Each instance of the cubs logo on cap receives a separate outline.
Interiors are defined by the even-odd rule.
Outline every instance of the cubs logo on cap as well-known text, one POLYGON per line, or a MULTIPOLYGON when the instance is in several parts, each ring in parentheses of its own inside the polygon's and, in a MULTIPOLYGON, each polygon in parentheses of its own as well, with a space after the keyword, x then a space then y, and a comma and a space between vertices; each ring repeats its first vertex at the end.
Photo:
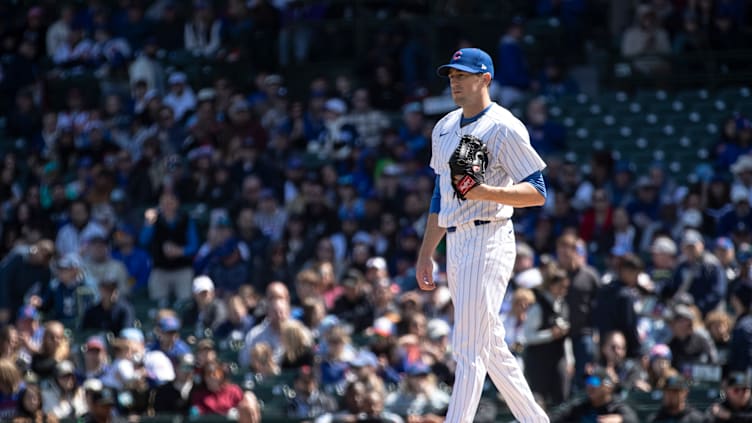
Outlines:
POLYGON ((489 73, 493 79, 494 73, 493 61, 490 56, 482 50, 475 48, 464 48, 455 52, 452 57, 450 63, 440 66, 437 70, 437 74, 441 76, 448 76, 449 69, 453 68, 459 70, 471 73, 489 73))

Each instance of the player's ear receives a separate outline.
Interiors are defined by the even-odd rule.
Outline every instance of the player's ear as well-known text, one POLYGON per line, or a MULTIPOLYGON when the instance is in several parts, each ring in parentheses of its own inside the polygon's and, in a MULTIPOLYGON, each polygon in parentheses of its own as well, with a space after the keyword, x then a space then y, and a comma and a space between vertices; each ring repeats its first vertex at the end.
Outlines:
POLYGON ((490 86, 492 79, 491 74, 489 73, 484 73, 483 76, 485 83, 486 81, 486 86, 490 86))

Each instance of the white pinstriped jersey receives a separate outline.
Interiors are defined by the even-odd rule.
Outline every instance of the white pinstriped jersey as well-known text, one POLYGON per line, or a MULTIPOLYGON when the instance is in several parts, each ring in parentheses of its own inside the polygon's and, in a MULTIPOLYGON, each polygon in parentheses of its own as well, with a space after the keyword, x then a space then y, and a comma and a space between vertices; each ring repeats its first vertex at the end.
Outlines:
POLYGON ((458 226, 476 220, 498 220, 510 218, 513 213, 513 207, 488 201, 460 201, 454 196, 448 162, 462 135, 471 134, 481 139, 488 146, 489 162, 484 181, 491 186, 510 186, 519 182, 530 175, 545 168, 545 163, 531 145, 528 132, 522 122, 506 109, 493 102, 490 107, 480 118, 460 128, 462 113, 461 108, 448 113, 435 125, 432 135, 432 154, 430 165, 439 177, 441 199, 438 223, 440 227, 458 226))

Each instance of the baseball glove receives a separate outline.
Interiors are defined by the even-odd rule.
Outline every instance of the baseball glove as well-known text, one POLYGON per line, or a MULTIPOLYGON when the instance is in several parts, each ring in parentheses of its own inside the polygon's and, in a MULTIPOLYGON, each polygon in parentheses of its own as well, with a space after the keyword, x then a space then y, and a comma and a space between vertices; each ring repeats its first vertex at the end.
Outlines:
POLYGON ((466 200, 466 194, 475 187, 484 182, 485 173, 488 163, 488 155, 487 146, 478 138, 472 135, 464 135, 460 140, 459 144, 452 154, 448 162, 450 169, 453 187, 455 192, 455 196, 461 200, 466 200))

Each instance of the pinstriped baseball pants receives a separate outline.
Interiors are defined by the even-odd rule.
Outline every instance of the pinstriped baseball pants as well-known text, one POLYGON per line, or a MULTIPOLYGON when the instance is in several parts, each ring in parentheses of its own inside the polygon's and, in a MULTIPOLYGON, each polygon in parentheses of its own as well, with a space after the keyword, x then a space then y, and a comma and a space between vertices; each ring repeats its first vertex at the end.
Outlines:
POLYGON ((458 227, 455 232, 447 233, 447 268, 449 288, 455 309, 452 347, 457 365, 452 395, 446 419, 446 423, 471 423, 477 411, 486 374, 488 374, 517 420, 523 423, 550 421, 535 399, 515 358, 504 341, 504 328, 499 311, 515 260, 516 248, 512 221, 508 220, 477 226, 471 223, 458 227))

